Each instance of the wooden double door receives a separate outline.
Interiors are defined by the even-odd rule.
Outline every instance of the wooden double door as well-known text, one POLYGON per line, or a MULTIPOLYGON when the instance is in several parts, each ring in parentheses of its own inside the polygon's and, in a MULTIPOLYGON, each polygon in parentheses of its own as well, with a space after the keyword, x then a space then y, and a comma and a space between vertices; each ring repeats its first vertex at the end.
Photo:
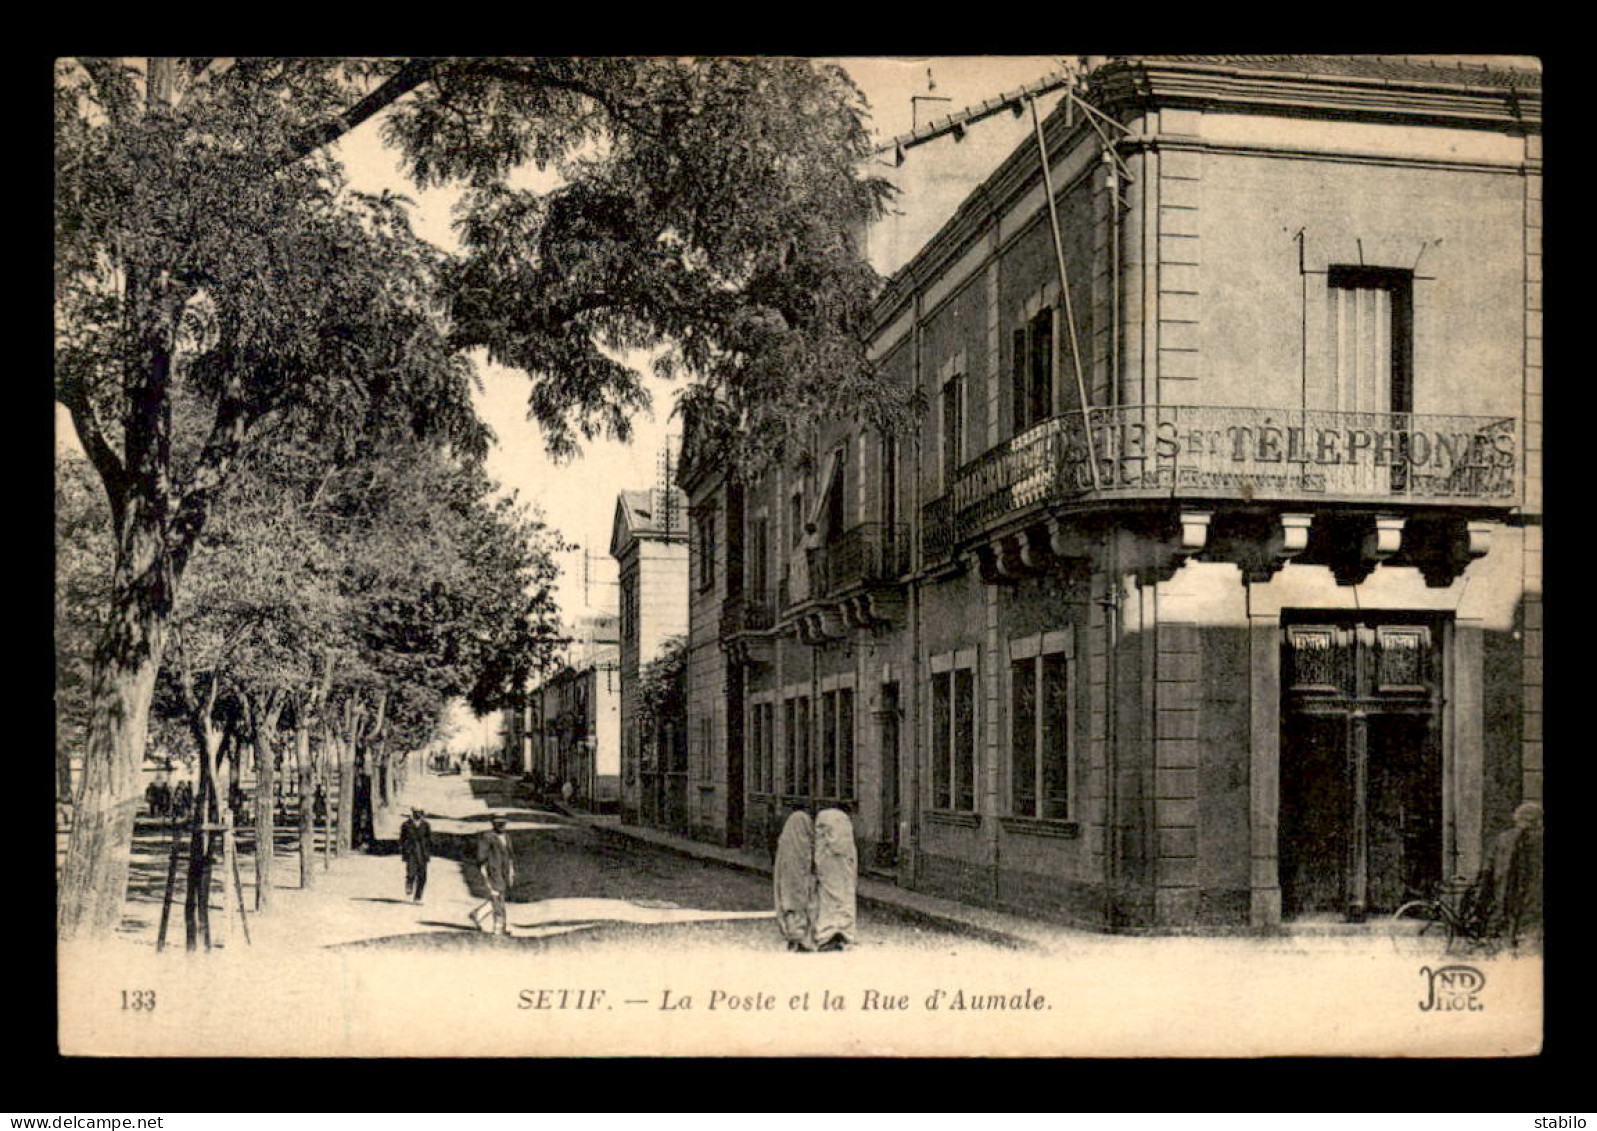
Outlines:
POLYGON ((1441 726, 1444 621, 1415 615, 1331 615, 1315 612, 1286 618, 1283 628, 1279 858, 1283 915, 1289 918, 1336 913, 1356 922, 1431 891, 1443 874, 1443 768, 1441 726))

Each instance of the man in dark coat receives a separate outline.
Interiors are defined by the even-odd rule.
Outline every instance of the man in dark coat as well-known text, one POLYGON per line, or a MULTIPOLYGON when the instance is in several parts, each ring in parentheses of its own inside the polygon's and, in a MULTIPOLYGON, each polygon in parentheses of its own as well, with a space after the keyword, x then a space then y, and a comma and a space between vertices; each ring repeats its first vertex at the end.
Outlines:
POLYGON ((506 819, 501 815, 493 815, 491 830, 478 835, 476 859, 487 891, 487 900, 471 913, 471 920, 482 931, 484 913, 491 911, 495 934, 509 935, 505 901, 507 893, 515 878, 515 866, 506 828, 506 819))
POLYGON ((1482 869, 1477 896, 1479 911, 1485 917, 1486 932, 1515 948, 1523 942, 1539 942, 1542 926, 1543 808, 1537 802, 1524 802, 1516 809, 1513 816, 1513 827, 1496 837, 1482 869))
POLYGON ((406 894, 417 903, 422 902, 430 856, 430 826, 423 816, 423 809, 413 807, 410 817, 402 824, 400 832, 400 850, 405 862, 406 876, 405 886, 406 894))

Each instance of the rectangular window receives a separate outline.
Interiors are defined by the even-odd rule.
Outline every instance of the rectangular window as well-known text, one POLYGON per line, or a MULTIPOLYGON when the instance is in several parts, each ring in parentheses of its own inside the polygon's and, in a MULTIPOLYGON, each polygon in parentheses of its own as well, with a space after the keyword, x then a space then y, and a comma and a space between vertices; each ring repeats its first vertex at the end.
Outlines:
POLYGON ((975 668, 969 665, 933 673, 931 684, 932 715, 931 729, 933 808, 971 812, 975 810, 975 668))
POLYGON ((795 699, 786 699, 783 704, 784 764, 784 775, 785 789, 788 794, 796 794, 798 790, 797 763, 796 704, 795 699))
POLYGON ((880 471, 881 519, 891 532, 898 522, 898 491, 897 486, 898 464, 898 446, 896 438, 892 433, 882 432, 880 439, 881 462, 880 471))
POLYGON ((796 793, 811 795, 814 789, 811 756, 810 703, 809 697, 800 697, 796 700, 797 706, 795 722, 797 763, 796 772, 796 793))
POLYGON ((837 692, 825 692, 821 698, 820 796, 830 798, 836 796, 837 770, 837 727, 836 718, 837 692))
POLYGON ((839 689, 837 707, 838 797, 845 800, 854 798, 854 691, 850 688, 839 689))
POLYGON ((710 716, 702 716, 699 721, 699 753, 697 777, 702 781, 710 780, 712 773, 713 721, 710 716))
POLYGON ((939 809, 952 809, 951 778, 952 722, 952 672, 943 672, 932 675, 932 688, 931 743, 933 762, 933 807, 939 809))
POLYGON ((1053 415, 1054 387, 1055 378, 1054 317, 1052 307, 1045 307, 1012 333, 1011 356, 1011 389, 1014 432, 1022 432, 1053 415))
POLYGON ((1343 412, 1402 413, 1413 411, 1412 379, 1413 327, 1413 276, 1411 271, 1334 265, 1328 271, 1330 333, 1335 387, 1333 408, 1343 412))
POLYGON ((768 575, 769 544, 768 539, 768 520, 762 516, 753 520, 750 533, 750 555, 748 561, 748 586, 754 600, 763 602, 768 599, 766 592, 769 584, 768 575))
POLYGON ((1011 813, 1022 816, 1036 816, 1038 795, 1036 765, 1037 723, 1037 703, 1035 661, 1030 659, 1011 661, 1011 813))
POLYGON ((761 703, 760 708, 760 761, 764 767, 760 776, 768 792, 776 790, 776 703, 761 703))
POLYGON ((1065 634, 1050 634, 1043 638, 1012 642, 1010 670, 1010 812, 1017 816, 1064 821, 1070 817, 1071 701, 1073 674, 1065 634))
POLYGON ((698 568, 698 579, 700 592, 713 588, 715 577, 716 539, 716 518, 713 511, 707 511, 699 514, 696 519, 698 547, 699 551, 698 568))
POLYGON ((955 472, 964 462, 964 397, 965 377, 961 374, 951 377, 944 385, 942 391, 942 427, 943 483, 946 491, 955 472))
POLYGON ((973 811, 975 807, 974 768, 975 735, 974 716, 975 694, 974 673, 972 669, 962 668, 954 672, 954 771, 955 808, 964 811, 973 811))
POLYGON ((761 704, 751 704, 749 712, 749 735, 751 760, 750 773, 750 791, 757 793, 766 791, 763 776, 763 757, 761 704))

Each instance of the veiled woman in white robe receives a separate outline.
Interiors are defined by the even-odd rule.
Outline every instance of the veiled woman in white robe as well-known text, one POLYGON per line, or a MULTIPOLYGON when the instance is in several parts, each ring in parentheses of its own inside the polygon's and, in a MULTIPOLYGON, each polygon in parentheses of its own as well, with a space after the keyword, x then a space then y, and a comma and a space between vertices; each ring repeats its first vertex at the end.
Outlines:
POLYGON ((814 865, 814 827, 809 813, 796 809, 786 820, 778 842, 773 873, 775 903, 778 925, 791 950, 813 950, 815 946, 812 924, 815 912, 816 880, 814 865))
POLYGON ((856 920, 856 896, 858 869, 857 850, 851 821, 847 814, 837 809, 827 809, 820 812, 815 821, 814 838, 814 855, 816 886, 816 907, 812 928, 816 949, 838 949, 854 940, 856 920))

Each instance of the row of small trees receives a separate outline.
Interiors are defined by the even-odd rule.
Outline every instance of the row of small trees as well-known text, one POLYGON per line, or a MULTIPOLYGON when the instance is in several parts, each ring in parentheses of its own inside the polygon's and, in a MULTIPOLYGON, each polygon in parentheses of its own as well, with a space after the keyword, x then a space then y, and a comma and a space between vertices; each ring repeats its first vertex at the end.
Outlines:
MULTIPOLYGON (((617 351, 652 351, 659 373, 690 379, 684 395, 706 435, 733 437, 768 455, 817 412, 893 412, 903 406, 870 373, 865 348, 877 278, 859 258, 854 235, 883 209, 885 185, 860 173, 869 151, 862 98, 841 70, 796 60, 564 59, 62 59, 55 75, 56 400, 67 409, 104 498, 109 563, 92 656, 80 669, 83 770, 59 892, 60 937, 108 935, 120 916, 152 703, 169 682, 201 750, 220 751, 232 723, 269 743, 347 719, 337 743, 371 742, 428 705, 421 692, 468 681, 416 677, 419 668, 470 669, 479 705, 507 686, 516 651, 454 653, 479 607, 398 567, 431 554, 430 532, 380 517, 364 493, 386 491, 401 515, 433 514, 397 486, 411 477, 480 501, 477 464, 491 439, 471 408, 474 353, 529 376, 529 407, 556 453, 603 432, 624 438, 648 395, 617 351), (350 191, 333 146, 377 116, 416 184, 461 186, 461 254, 447 255, 413 233, 404 199, 350 191), (529 163, 558 173, 559 187, 541 193, 516 186, 513 174, 529 163), (328 624, 351 626, 326 648, 328 624)), ((458 517, 475 562, 512 553, 483 527, 458 517)))
MULTIPOLYGON (((314 883, 312 798, 319 785, 327 792, 327 845, 332 852, 354 847, 375 806, 386 805, 406 767, 405 754, 436 739, 446 701, 462 697, 481 711, 507 699, 556 646, 555 611, 549 595, 558 540, 521 506, 495 496, 481 468, 442 449, 397 437, 381 451, 345 458, 269 428, 229 482, 196 546, 170 621, 168 646, 152 698, 153 738, 197 765, 198 802, 189 850, 187 922, 190 946, 206 931, 204 900, 224 800, 245 766, 253 765, 256 910, 269 906, 273 880, 274 804, 279 763, 297 778, 300 885, 314 883)), ((92 550, 109 540, 109 513, 78 458, 65 457, 58 473, 58 532, 72 546, 62 557, 56 610, 64 738, 77 741, 87 724, 85 674, 108 571, 92 550)))

